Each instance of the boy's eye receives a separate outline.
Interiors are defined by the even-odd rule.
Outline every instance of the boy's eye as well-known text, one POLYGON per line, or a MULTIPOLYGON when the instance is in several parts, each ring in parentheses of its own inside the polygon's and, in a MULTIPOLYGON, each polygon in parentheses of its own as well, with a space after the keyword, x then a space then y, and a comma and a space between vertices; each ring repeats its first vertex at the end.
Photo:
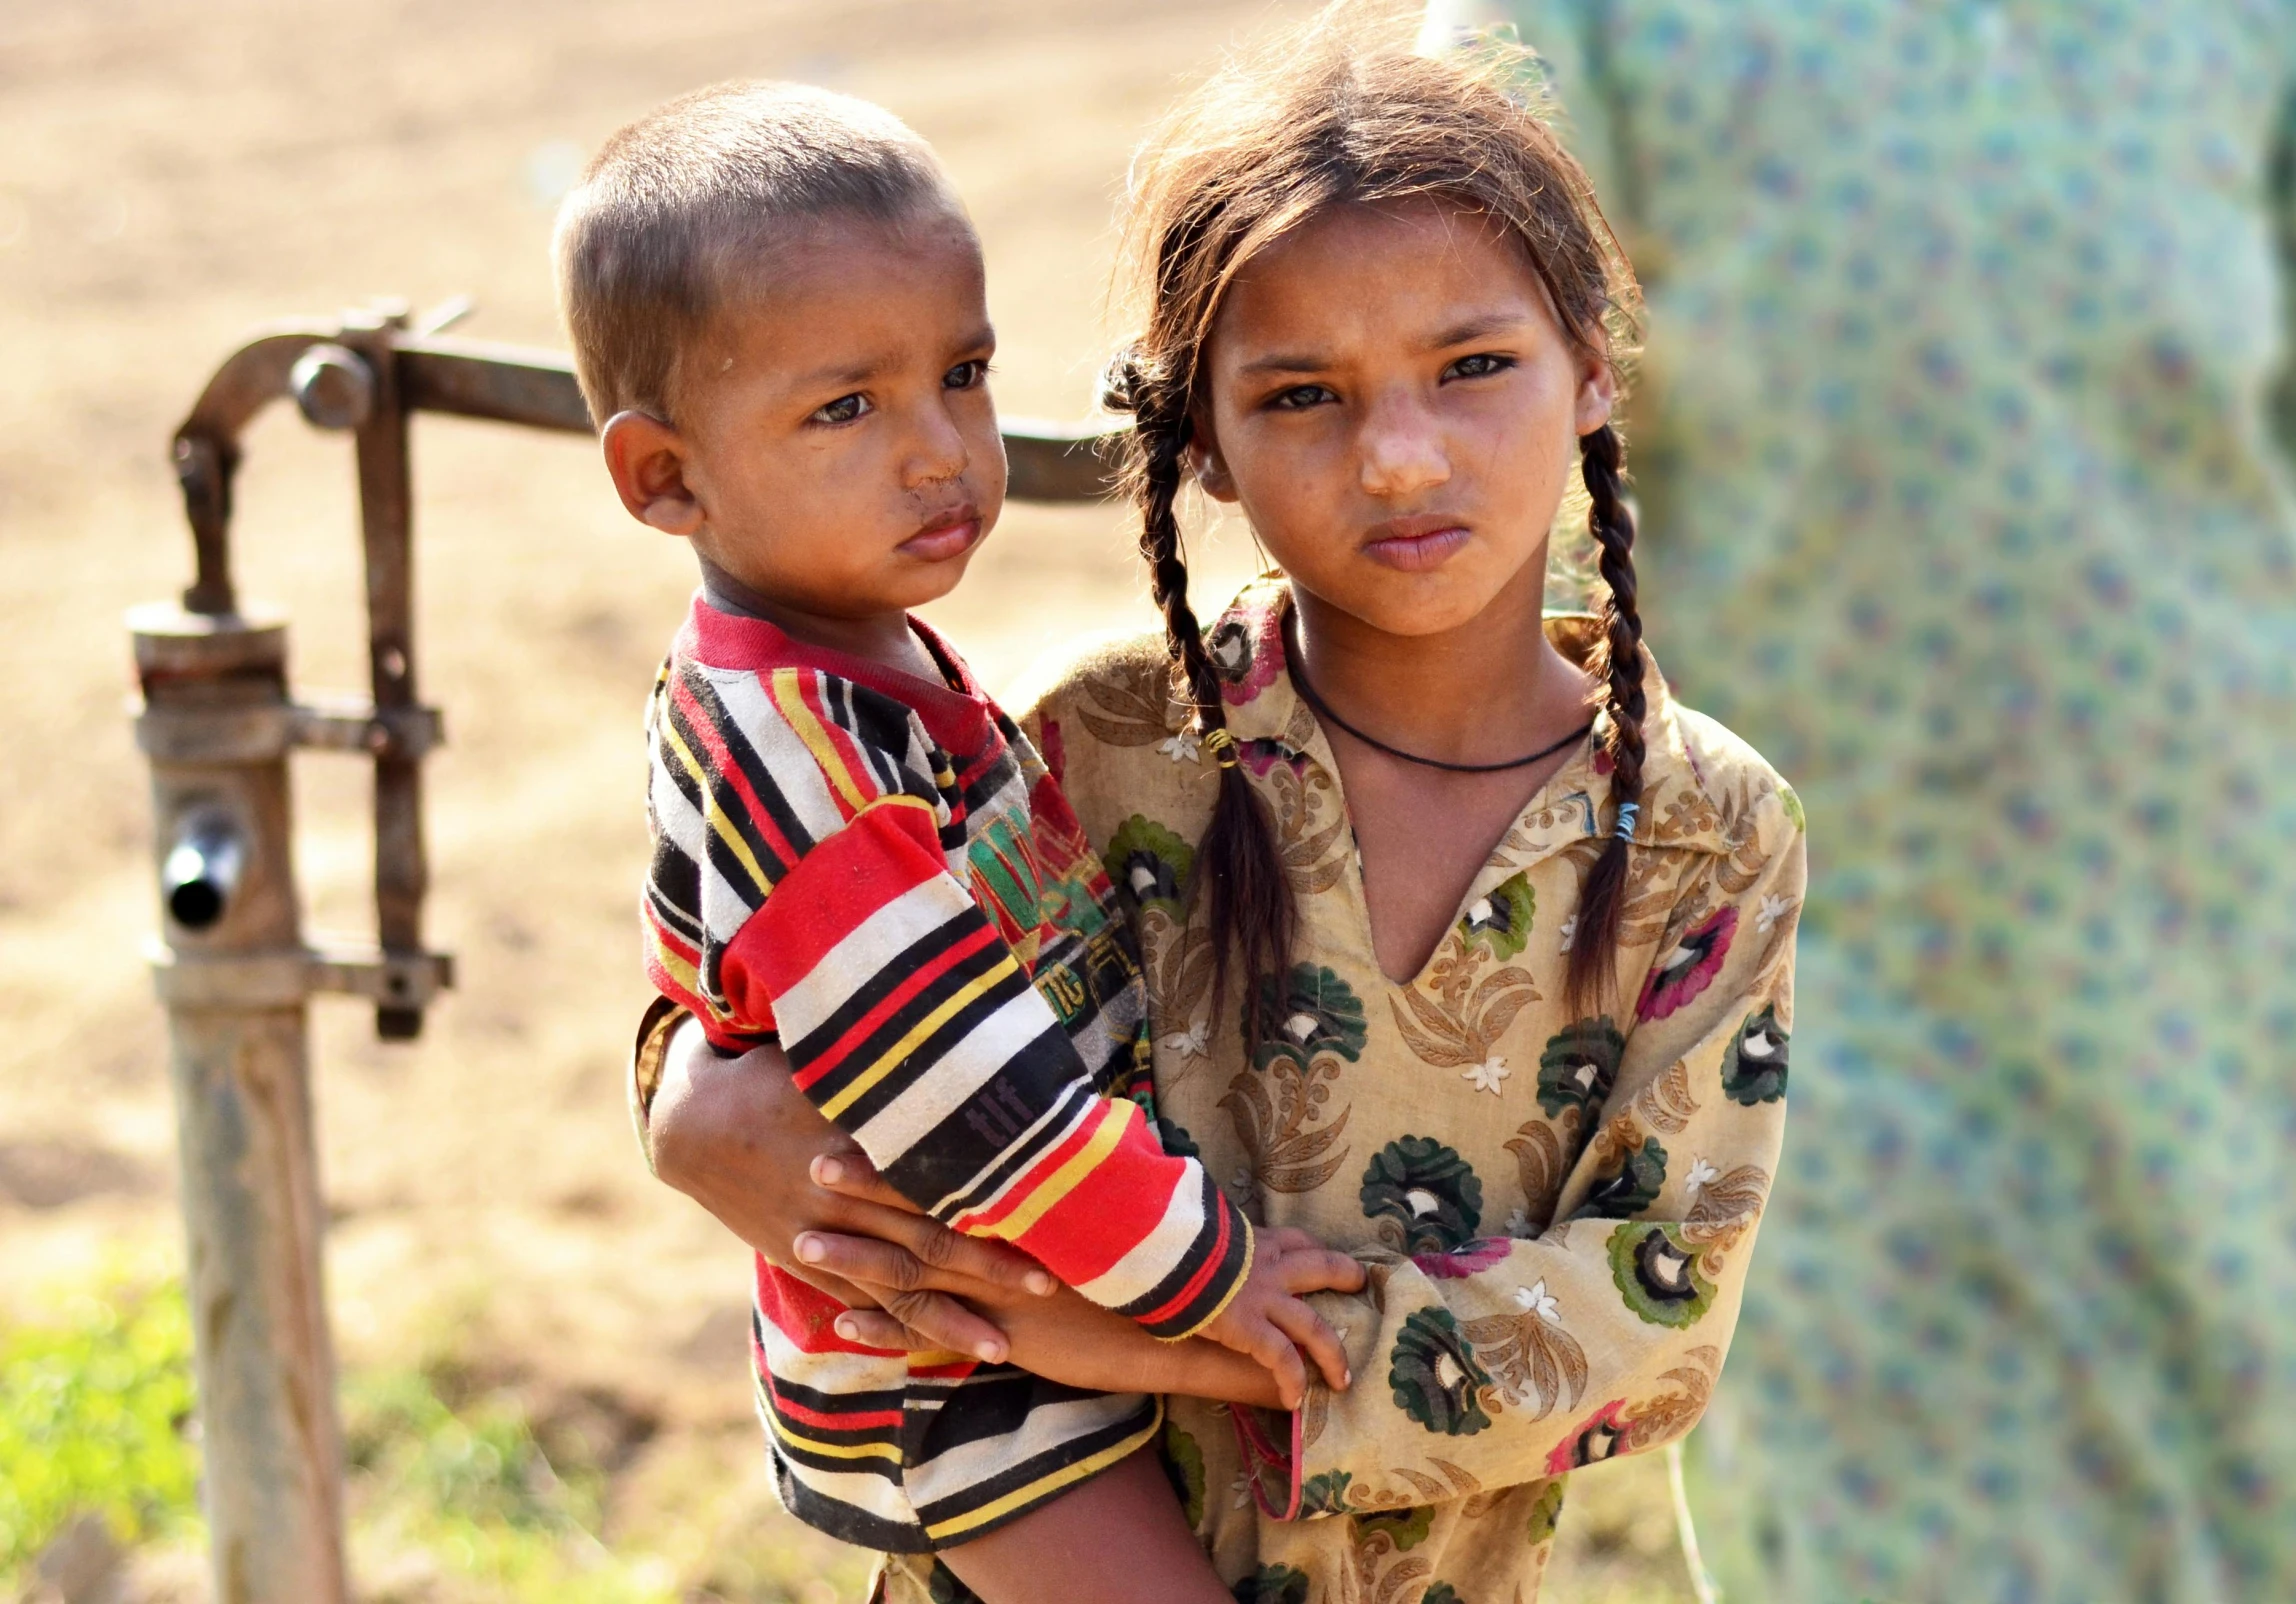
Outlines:
POLYGON ((1505 371, 1516 364, 1512 358, 1490 353, 1477 353, 1455 360, 1445 371, 1445 377, 1471 378, 1489 376, 1505 371))
POLYGON ((1267 403, 1270 408, 1281 410, 1303 410, 1338 399, 1329 387, 1319 384, 1302 384, 1285 389, 1272 396, 1267 403))
POLYGON ((974 388, 984 381, 988 370, 986 361, 976 359, 961 363, 950 369, 943 377, 944 388, 959 390, 974 388))
POLYGON ((815 410, 810 416, 809 421, 831 424, 841 424, 851 422, 875 409, 864 395, 855 393, 837 399, 815 410))

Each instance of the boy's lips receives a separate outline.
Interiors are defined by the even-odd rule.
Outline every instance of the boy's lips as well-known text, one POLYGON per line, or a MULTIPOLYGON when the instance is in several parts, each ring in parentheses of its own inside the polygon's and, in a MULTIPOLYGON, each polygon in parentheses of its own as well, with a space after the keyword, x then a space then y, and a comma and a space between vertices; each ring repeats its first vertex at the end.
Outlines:
POLYGON ((963 554, 979 541, 982 531, 977 509, 965 508, 929 523, 896 548, 902 553, 927 562, 944 561, 963 554))
POLYGON ((1423 571, 1439 566, 1466 543, 1470 533, 1464 521, 1452 516, 1428 514, 1395 518, 1373 527, 1363 551, 1374 560, 1398 570, 1423 571))

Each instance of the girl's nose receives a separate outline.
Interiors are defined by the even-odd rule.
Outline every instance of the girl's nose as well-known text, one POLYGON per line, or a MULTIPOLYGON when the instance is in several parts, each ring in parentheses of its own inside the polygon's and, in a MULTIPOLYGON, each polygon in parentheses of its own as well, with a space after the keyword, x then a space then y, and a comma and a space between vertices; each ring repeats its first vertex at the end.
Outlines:
POLYGON ((1413 398, 1398 397, 1377 403, 1366 418, 1359 437, 1360 484, 1367 494, 1387 500, 1405 498, 1447 482, 1451 471, 1442 434, 1428 410, 1413 398))

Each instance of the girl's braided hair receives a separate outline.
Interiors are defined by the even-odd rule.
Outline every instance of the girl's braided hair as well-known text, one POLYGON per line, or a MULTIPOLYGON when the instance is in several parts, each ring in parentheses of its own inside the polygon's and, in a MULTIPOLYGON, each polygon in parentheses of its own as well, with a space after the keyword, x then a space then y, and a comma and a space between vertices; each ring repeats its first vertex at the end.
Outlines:
MULTIPOLYGON (((1487 220, 1518 247, 1549 297, 1567 340, 1616 368, 1630 352, 1639 300, 1634 278, 1584 176, 1522 89, 1536 79, 1527 52, 1490 42, 1471 54, 1435 59, 1326 17, 1253 62, 1231 67, 1182 104, 1134 164, 1129 242, 1143 304, 1139 334, 1108 368, 1105 403, 1132 416, 1128 481, 1142 513, 1141 548, 1164 620, 1176 691, 1196 735, 1220 761, 1219 795, 1190 880, 1208 915, 1219 994, 1239 975, 1247 984, 1246 1034, 1262 1036, 1258 981, 1287 969, 1297 915, 1273 823, 1240 769, 1226 734, 1220 680, 1191 606, 1177 506, 1201 409, 1205 347, 1230 284, 1266 246, 1333 208, 1432 200, 1487 220)), ((1643 767, 1644 669, 1621 438, 1608 424, 1581 438, 1582 469, 1605 594, 1592 670, 1600 684, 1614 813, 1639 806, 1643 767)), ((1587 873, 1570 954, 1568 989, 1575 1004, 1592 1004, 1611 983, 1629 845, 1614 826, 1587 873)))

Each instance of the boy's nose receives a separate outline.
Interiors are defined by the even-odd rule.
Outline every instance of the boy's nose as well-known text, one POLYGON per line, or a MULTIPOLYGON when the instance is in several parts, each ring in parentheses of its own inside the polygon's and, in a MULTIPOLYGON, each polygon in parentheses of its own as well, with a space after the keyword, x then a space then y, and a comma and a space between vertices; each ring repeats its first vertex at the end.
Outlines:
POLYGON ((929 405, 923 409, 913 447, 906 465, 905 482, 911 488, 957 477, 970 465, 971 455, 962 430, 947 407, 940 405, 929 405))

